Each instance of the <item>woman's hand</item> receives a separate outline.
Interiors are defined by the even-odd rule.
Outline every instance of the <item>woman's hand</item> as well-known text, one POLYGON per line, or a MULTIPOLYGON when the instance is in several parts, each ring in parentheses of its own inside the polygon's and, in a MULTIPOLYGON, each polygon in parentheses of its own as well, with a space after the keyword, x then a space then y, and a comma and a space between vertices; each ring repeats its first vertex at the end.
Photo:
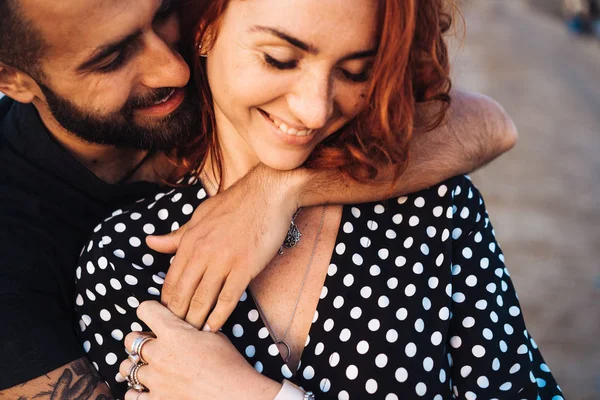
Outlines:
MULTIPOLYGON (((138 317, 148 325, 157 337, 143 345, 141 352, 143 358, 148 364, 140 367, 137 378, 150 391, 137 398, 138 392, 132 389, 127 392, 124 400, 147 400, 170 399, 186 400, 207 399, 273 399, 281 388, 280 384, 258 373, 239 353, 226 337, 220 333, 216 334, 199 331, 194 327, 180 319, 159 303, 154 301, 146 301, 140 305, 137 311, 138 317)), ((125 337, 125 348, 131 351, 133 342, 141 332, 132 332, 125 337)), ((120 375, 127 376, 133 363, 129 359, 120 364, 120 375)))
POLYGON ((195 327, 216 332, 221 328, 236 306, 242 293, 253 279, 265 268, 278 251, 286 236, 292 217, 298 206, 297 195, 293 185, 295 181, 289 178, 289 174, 258 166, 233 186, 204 202, 197 208, 189 222, 173 233, 163 236, 148 236, 147 243, 150 248, 163 253, 177 253, 170 267, 163 286, 161 301, 175 314, 195 327))

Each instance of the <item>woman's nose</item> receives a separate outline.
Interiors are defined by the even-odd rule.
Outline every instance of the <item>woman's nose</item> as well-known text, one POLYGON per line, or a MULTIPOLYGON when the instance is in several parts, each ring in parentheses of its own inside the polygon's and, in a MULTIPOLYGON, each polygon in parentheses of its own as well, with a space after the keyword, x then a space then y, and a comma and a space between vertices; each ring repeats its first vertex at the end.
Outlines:
POLYGON ((333 107, 333 91, 329 75, 325 75, 319 76, 312 74, 297 82, 294 92, 288 97, 288 104, 291 110, 303 125, 310 129, 318 129, 325 126, 332 113, 333 107))

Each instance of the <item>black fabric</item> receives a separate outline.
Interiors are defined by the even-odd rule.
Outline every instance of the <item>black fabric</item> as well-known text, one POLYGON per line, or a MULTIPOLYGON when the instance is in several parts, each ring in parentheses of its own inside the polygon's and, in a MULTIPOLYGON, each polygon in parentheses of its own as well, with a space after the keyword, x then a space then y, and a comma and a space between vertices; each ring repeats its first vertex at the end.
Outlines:
MULTIPOLYGON (((222 331, 256 370, 276 381, 286 378, 315 393, 317 399, 379 399, 383 400, 414 399, 492 399, 563 400, 562 394, 540 352, 525 326, 518 300, 481 196, 470 180, 463 176, 454 178, 425 191, 385 202, 345 206, 328 272, 296 375, 285 363, 258 312, 256 304, 246 290, 222 331)), ((192 187, 174 189, 129 206, 100 225, 80 258, 76 274, 76 304, 80 325, 79 335, 88 356, 118 398, 122 398, 128 385, 117 377, 118 366, 126 357, 122 338, 132 330, 149 330, 136 316, 135 310, 143 300, 158 300, 172 255, 156 253, 146 246, 142 238, 149 233, 165 234, 188 221, 194 208, 206 198, 206 192, 199 183, 192 187)))
POLYGON ((5 97, 0 102, 0 386, 0 390, 38 377, 78 358, 83 355, 75 334, 75 320, 73 312, 75 264, 84 242, 100 219, 119 206, 157 190, 159 186, 145 182, 124 185, 112 185, 101 181, 54 141, 42 122, 34 106, 17 103, 5 97))

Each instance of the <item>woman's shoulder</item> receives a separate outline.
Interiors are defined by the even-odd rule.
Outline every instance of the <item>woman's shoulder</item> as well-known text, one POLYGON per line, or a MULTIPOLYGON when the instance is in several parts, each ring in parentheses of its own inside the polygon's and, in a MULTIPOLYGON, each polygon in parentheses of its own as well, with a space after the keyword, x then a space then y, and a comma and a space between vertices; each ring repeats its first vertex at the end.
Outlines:
POLYGON ((459 175, 446 180, 438 184, 418 192, 377 202, 357 204, 351 207, 351 211, 354 216, 363 215, 368 216, 375 221, 385 220, 391 218, 394 223, 398 225, 405 221, 412 226, 416 226, 420 220, 453 220, 459 218, 468 221, 472 219, 471 217, 477 218, 477 214, 470 211, 479 211, 483 205, 483 200, 479 191, 468 175, 459 175))

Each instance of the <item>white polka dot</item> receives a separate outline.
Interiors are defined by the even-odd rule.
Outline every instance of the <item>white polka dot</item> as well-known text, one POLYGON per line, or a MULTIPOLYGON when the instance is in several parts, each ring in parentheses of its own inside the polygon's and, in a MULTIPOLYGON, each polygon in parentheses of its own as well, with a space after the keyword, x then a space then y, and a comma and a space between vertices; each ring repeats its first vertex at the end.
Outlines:
POLYGON ((385 212, 385 208, 380 204, 379 204, 374 207, 374 212, 377 214, 383 214, 385 212))
POLYGON ((482 332, 483 337, 488 340, 491 340, 493 337, 493 333, 489 328, 485 328, 482 332))
POLYGON ((378 225, 377 222, 373 221, 374 220, 369 220, 367 223, 367 227, 372 231, 376 231, 378 229, 378 225))
POLYGON ((355 365, 351 365, 347 367, 346 371, 346 375, 348 379, 353 380, 358 376, 358 369, 355 365))
POLYGON ((141 244, 141 240, 139 238, 135 237, 131 237, 129 240, 129 244, 133 247, 139 247, 141 244))
POLYGON ((405 382, 408 378, 408 372, 405 368, 401 367, 396 370, 395 375, 396 380, 401 383, 405 382))
POLYGON ((350 339, 351 335, 351 331, 347 328, 344 328, 340 333, 339 337, 340 341, 345 342, 346 342, 350 339))
POLYGON ((158 218, 164 221, 165 220, 169 217, 169 213, 167 209, 161 209, 158 213, 158 218))
POLYGON ((124 335, 122 331, 118 329, 114 329, 111 333, 111 337, 116 340, 119 341, 120 341, 123 339, 124 335))
POLYGON ((346 222, 343 226, 343 231, 348 234, 353 232, 354 230, 353 224, 350 222, 346 222))
POLYGON ((151 266, 154 262, 154 257, 150 254, 146 254, 142 257, 142 261, 145 266, 151 266))
POLYGON ((436 217, 440 217, 443 213, 443 208, 440 206, 436 206, 433 210, 433 215, 436 217))
POLYGON ((94 335, 96 340, 99 345, 102 345, 104 340, 102 336, 98 333, 97 333, 94 335))
POLYGON ((111 287, 116 290, 120 290, 122 287, 121 283, 116 279, 115 278, 111 278, 110 283, 111 287))
POLYGON ((232 329, 232 332, 234 336, 238 338, 242 336, 243 336, 244 331, 243 327, 239 324, 235 324, 232 329))
POLYGON ((425 201, 423 197, 417 197, 419 198, 415 199, 414 204, 417 208, 420 208, 424 207, 425 203, 425 201))
POLYGON ((340 296, 338 296, 334 299, 333 304, 333 306, 337 309, 341 308, 343 306, 344 302, 344 298, 340 296))
POLYGON ((423 264, 419 262, 418 262, 414 264, 413 268, 413 272, 418 275, 422 274, 424 270, 423 264))
POLYGON ((437 346, 441 344, 443 336, 442 335, 438 330, 431 335, 431 343, 435 346, 437 346))
POLYGON ((361 354, 365 354, 367 353, 369 349, 369 345, 367 341, 363 340, 358 343, 356 348, 358 353, 361 354))
POLYGON ((456 349, 460 347, 462 344, 462 339, 458 336, 454 336, 450 339, 450 343, 452 347, 456 349))
POLYGON ((107 291, 105 285, 101 284, 103 283, 98 283, 95 287, 96 292, 101 295, 104 296, 106 295, 107 291))
POLYGON ((509 314, 514 317, 518 316, 520 314, 520 310, 519 307, 513 306, 509 308, 509 314))
POLYGON ((349 400, 350 398, 350 397, 347 391, 343 390, 338 394, 338 400, 349 400))
POLYGON ((418 225, 420 221, 418 217, 416 216, 412 216, 409 220, 409 224, 412 228, 413 227, 418 225))
POLYGON ((413 246, 414 241, 412 237, 408 237, 408 238, 404 240, 403 246, 407 249, 413 246))
POLYGON ((465 328, 470 328, 474 326, 475 324, 475 319, 472 317, 467 317, 463 319, 462 324, 465 328))
POLYGON ((360 239, 360 243, 364 248, 368 248, 371 244, 371 239, 367 237, 363 237, 360 239))
POLYGON ((336 352, 335 352, 331 354, 329 358, 329 364, 331 367, 335 367, 339 364, 340 360, 340 357, 338 353, 336 352))
POLYGON ((424 396, 425 395, 427 391, 427 387, 425 383, 420 382, 420 383, 417 384, 415 389, 418 396, 424 396))
POLYGON ((415 321, 414 327, 417 332, 421 333, 424 331, 424 327, 425 327, 423 319, 420 318, 415 321))
POLYGON ((155 228, 153 224, 148 223, 144 225, 143 228, 144 233, 150 235, 154 234, 155 230, 155 228))
POLYGON ((354 264, 358 266, 362 265, 363 261, 363 260, 362 256, 358 254, 354 254, 352 257, 352 260, 354 264))
POLYGON ((372 294, 372 290, 370 287, 366 286, 361 289, 360 293, 363 298, 368 299, 372 294))
POLYGON ((488 378, 484 376, 480 376, 477 380, 477 384, 479 387, 484 389, 489 387, 489 382, 488 378))
POLYGON ((396 239, 397 237, 397 233, 394 231, 390 229, 389 228, 386 232, 386 237, 391 240, 396 239))
POLYGON ((108 365, 112 365, 116 364, 117 360, 118 360, 116 354, 115 354, 111 352, 106 355, 105 360, 108 365))
POLYGON ((393 223, 397 225, 401 223, 403 219, 403 216, 400 214, 395 214, 392 219, 393 223))
POLYGON ((370 394, 373 394, 377 392, 378 386, 377 381, 376 381, 373 379, 368 379, 365 386, 366 391, 370 394))
POLYGON ((261 339, 265 339, 265 338, 269 337, 269 332, 267 328, 266 327, 262 327, 259 331, 258 333, 258 337, 261 339))
POLYGON ((391 329, 387 331, 386 336, 386 340, 390 343, 394 343, 397 341, 398 337, 399 336, 397 331, 395 329, 391 329))
POLYGON ((130 330, 132 331, 141 332, 143 329, 141 325, 137 322, 133 322, 130 326, 130 330))
POLYGON ((100 311, 100 316, 102 320, 106 322, 111 320, 111 315, 109 311, 105 309, 104 309, 100 311))
POLYGON ((414 284, 410 284, 406 286, 405 291, 405 295, 408 297, 412 297, 416 292, 416 287, 414 284))
POLYGON ((323 343, 321 342, 319 342, 315 347, 315 355, 319 355, 323 353, 325 347, 323 343))
POLYGON ((343 281, 344 285, 348 287, 350 287, 354 282, 354 277, 352 274, 348 274, 344 277, 343 281))
POLYGON ((471 259, 473 254, 472 250, 468 247, 465 247, 462 251, 462 255, 467 259, 471 259))
POLYGON ((429 372, 433 370, 434 364, 433 359, 430 357, 426 357, 423 361, 423 367, 425 371, 429 372))
POLYGON ((108 266, 108 262, 106 258, 104 257, 100 257, 98 260, 98 266, 99 268, 104 270, 108 266))
POLYGON ((432 277, 428 279, 428 284, 431 289, 436 289, 439 283, 439 279, 436 277, 432 277))
POLYGON ((245 352, 246 355, 251 358, 254 357, 254 356, 256 352, 255 346, 251 345, 250 345, 246 347, 245 352))
POLYGON ((116 249, 113 253, 116 257, 123 259, 125 256, 125 255, 124 251, 120 249, 116 249))
POLYGON ((378 304, 380 308, 386 308, 388 305, 389 307, 390 302, 389 298, 387 296, 383 295, 384 296, 380 296, 378 300, 378 304))
POLYGON ((405 265, 406 263, 406 258, 402 256, 398 256, 395 261, 395 265, 398 267, 401 267, 405 265))
POLYGON ((431 238, 435 237, 435 236, 437 232, 436 228, 432 226, 429 226, 426 230, 427 235, 431 238))
POLYGON ((472 275, 470 275, 465 281, 466 285, 470 287, 475 287, 477 284, 477 280, 476 276, 472 275))
POLYGON ((499 389, 502 391, 507 391, 511 389, 512 388, 512 384, 510 382, 506 382, 500 386, 499 389))
POLYGON ((190 215, 194 210, 193 206, 189 204, 185 204, 182 208, 182 213, 185 215, 190 215))
POLYGON ((314 367, 308 366, 304 369, 303 373, 303 377, 308 380, 312 379, 315 375, 314 367))
POLYGON ((411 342, 412 343, 408 343, 405 347, 405 352, 406 356, 411 358, 415 356, 417 352, 417 348, 415 344, 411 342))
POLYGON ((322 392, 326 393, 330 390, 331 386, 331 383, 329 379, 325 378, 323 378, 320 382, 319 387, 322 392))
POLYGON ((117 223, 114 228, 116 232, 121 233, 125 231, 126 229, 126 225, 123 223, 117 223))
POLYGON ((378 255, 380 259, 385 260, 389 257, 389 250, 384 248, 383 248, 378 251, 378 255))
POLYGON ((94 274, 95 270, 95 268, 92 262, 88 261, 86 265, 86 269, 89 275, 90 274, 94 274))
POLYGON ((127 284, 132 285, 132 286, 137 284, 138 283, 138 279, 132 275, 128 275, 130 274, 126 275, 124 279, 127 284))
POLYGON ((379 354, 375 359, 375 362, 376 366, 380 368, 384 368, 387 364, 388 363, 388 359, 387 355, 383 354, 379 354))
POLYGON ((330 264, 328 268, 328 276, 334 276, 337 272, 337 266, 334 264, 330 264))
POLYGON ((401 308, 397 310, 396 314, 396 318, 401 321, 405 320, 407 318, 408 314, 408 312, 406 308, 401 308))
POLYGON ((276 356, 280 354, 279 350, 276 344, 272 343, 268 348, 268 353, 272 356, 276 356))
POLYGON ((369 330, 373 331, 377 331, 380 327, 380 323, 379 320, 375 319, 371 319, 368 324, 368 326, 369 330))
POLYGON ((472 348, 472 352, 475 357, 480 358, 484 356, 486 352, 484 347, 480 345, 477 345, 472 348))
POLYGON ((331 318, 326 320, 323 326, 325 331, 328 332, 332 330, 334 326, 334 322, 331 318))
POLYGON ((472 371, 472 367, 468 365, 461 367, 460 373, 463 378, 466 378, 472 371))
POLYGON ((360 307, 355 307, 351 310, 350 314, 351 318, 356 319, 360 318, 362 314, 362 311, 360 307))
POLYGON ((263 369, 263 364, 259 361, 255 363, 254 367, 257 372, 262 373, 263 369))

